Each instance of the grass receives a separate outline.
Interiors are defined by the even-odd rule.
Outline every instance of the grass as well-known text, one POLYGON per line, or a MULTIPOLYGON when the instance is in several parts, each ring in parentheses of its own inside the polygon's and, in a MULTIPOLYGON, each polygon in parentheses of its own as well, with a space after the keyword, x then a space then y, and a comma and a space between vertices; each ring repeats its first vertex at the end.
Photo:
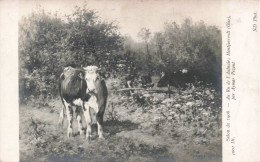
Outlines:
POLYGON ((66 121, 63 129, 57 126, 59 113, 61 106, 60 100, 52 100, 45 106, 33 106, 29 104, 20 106, 20 153, 21 161, 126 161, 221 161, 222 149, 221 110, 221 94, 210 86, 201 85, 194 88, 189 88, 185 90, 179 89, 174 90, 175 93, 169 99, 167 94, 161 93, 150 93, 143 91, 135 92, 139 99, 126 95, 122 92, 117 92, 115 87, 109 85, 109 99, 104 118, 104 132, 105 140, 98 140, 97 130, 96 125, 93 125, 93 136, 91 142, 87 142, 85 138, 76 134, 77 127, 76 122, 73 123, 75 128, 74 132, 76 135, 69 139, 66 136, 66 121))

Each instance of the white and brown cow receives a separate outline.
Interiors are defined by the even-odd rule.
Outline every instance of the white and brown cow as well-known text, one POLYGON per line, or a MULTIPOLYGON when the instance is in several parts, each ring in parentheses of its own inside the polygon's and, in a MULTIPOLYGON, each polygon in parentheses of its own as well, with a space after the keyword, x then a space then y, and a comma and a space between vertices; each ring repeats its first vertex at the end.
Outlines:
POLYGON ((65 111, 67 116, 68 122, 68 130, 67 135, 69 138, 72 134, 73 109, 73 107, 79 106, 82 110, 76 108, 76 116, 78 123, 78 127, 80 135, 83 133, 82 128, 82 115, 84 114, 87 126, 86 135, 87 140, 90 140, 91 136, 91 126, 92 120, 91 122, 90 107, 95 111, 97 121, 99 138, 104 138, 103 135, 102 125, 103 121, 103 117, 106 106, 107 98, 108 94, 106 85, 104 80, 100 78, 99 69, 95 66, 89 66, 81 69, 77 69, 70 67, 65 68, 63 72, 60 77, 59 84, 59 90, 63 106, 60 116, 59 123, 62 124, 64 119, 65 111))

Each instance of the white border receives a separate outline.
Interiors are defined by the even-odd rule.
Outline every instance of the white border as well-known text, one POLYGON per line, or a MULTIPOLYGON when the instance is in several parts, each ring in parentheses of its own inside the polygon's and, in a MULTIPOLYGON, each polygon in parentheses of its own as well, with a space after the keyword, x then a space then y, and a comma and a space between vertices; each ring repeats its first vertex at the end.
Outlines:
POLYGON ((223 17, 222 26, 222 60, 223 70, 222 68, 223 76, 223 105, 222 124, 223 122, 222 131, 222 143, 223 161, 231 162, 254 161, 259 161, 260 150, 259 131, 259 107, 260 103, 259 88, 259 24, 259 1, 250 0, 246 1, 230 1, 224 0, 222 6, 223 17), (235 79, 236 91, 231 90, 230 94, 234 92, 237 100, 227 99, 228 92, 226 91, 227 87, 226 83, 228 80, 226 77, 227 59, 230 58, 230 67, 232 70, 232 62, 235 62, 236 74, 230 77, 235 79), (228 16, 231 16, 231 35, 230 40, 231 44, 230 51, 230 57, 226 56, 227 48, 227 29, 226 24, 228 16), (257 12, 257 20, 258 32, 253 32, 253 24, 257 24, 253 20, 254 12, 257 12), (226 123, 230 123, 230 139, 235 138, 235 143, 226 140, 227 132, 228 128, 226 123), (230 121, 227 120, 227 111, 230 111, 230 121))
MULTIPOLYGON (((222 32, 224 32, 225 25, 226 17, 231 15, 232 19, 232 29, 231 38, 232 50, 231 54, 237 66, 236 84, 237 86, 237 101, 231 103, 231 111, 232 136, 236 136, 236 156, 232 155, 230 143, 225 142, 225 131, 226 117, 225 112, 227 102, 225 98, 225 93, 223 93, 223 147, 223 161, 260 161, 260 144, 259 137, 260 131, 259 118, 260 114, 259 110, 260 106, 260 102, 259 89, 260 85, 259 81, 260 77, 259 56, 260 47, 259 40, 259 23, 260 19, 259 6, 259 1, 255 0, 235 1, 222 0, 223 25, 222 32), (258 34, 252 33, 252 12, 258 11, 258 34)), ((19 161, 19 120, 18 97, 18 22, 18 1, 0 1, 0 87, 0 161, 19 161)), ((225 33, 222 34, 223 44, 223 56, 226 51, 225 45, 226 41, 225 33)), ((225 71, 225 57, 223 57, 223 74, 225 71)), ((225 87, 223 83, 223 91, 225 91, 225 87)), ((223 75, 223 82, 226 82, 223 75)))
POLYGON ((0 4, 0 67, 0 161, 19 161, 19 124, 18 91, 18 29, 18 1, 1 1, 0 4))

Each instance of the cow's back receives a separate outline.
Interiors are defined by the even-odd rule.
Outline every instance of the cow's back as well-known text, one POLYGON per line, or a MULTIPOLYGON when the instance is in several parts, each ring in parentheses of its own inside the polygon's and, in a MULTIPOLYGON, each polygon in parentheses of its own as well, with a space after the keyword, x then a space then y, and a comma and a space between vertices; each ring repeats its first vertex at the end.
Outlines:
POLYGON ((176 83, 179 81, 175 78, 178 77, 175 73, 168 73, 164 75, 159 81, 157 85, 159 87, 165 87, 169 85, 171 86, 175 86, 179 83, 176 83))
POLYGON ((84 72, 80 70, 72 68, 66 70, 61 74, 59 82, 60 89, 60 93, 63 98, 68 102, 72 102, 75 99, 81 98, 81 99, 85 97, 85 94, 87 86, 85 80, 83 79, 81 79, 80 74, 83 78, 84 74, 84 72))

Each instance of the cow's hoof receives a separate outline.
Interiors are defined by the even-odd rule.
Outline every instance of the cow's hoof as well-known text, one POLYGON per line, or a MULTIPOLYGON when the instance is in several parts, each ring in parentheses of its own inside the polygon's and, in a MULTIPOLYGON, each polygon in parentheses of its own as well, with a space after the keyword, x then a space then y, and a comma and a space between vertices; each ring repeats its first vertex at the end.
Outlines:
POLYGON ((78 132, 81 137, 84 133, 83 130, 79 130, 78 132))
POLYGON ((72 129, 69 129, 67 133, 67 137, 70 138, 68 137, 72 137, 72 129))
POLYGON ((101 140, 105 140, 105 139, 103 135, 101 136, 99 136, 98 140, 103 141, 101 140))
POLYGON ((91 136, 86 136, 86 139, 89 143, 91 140, 91 136))
POLYGON ((63 125, 63 121, 59 121, 58 123, 58 127, 62 127, 63 125))

